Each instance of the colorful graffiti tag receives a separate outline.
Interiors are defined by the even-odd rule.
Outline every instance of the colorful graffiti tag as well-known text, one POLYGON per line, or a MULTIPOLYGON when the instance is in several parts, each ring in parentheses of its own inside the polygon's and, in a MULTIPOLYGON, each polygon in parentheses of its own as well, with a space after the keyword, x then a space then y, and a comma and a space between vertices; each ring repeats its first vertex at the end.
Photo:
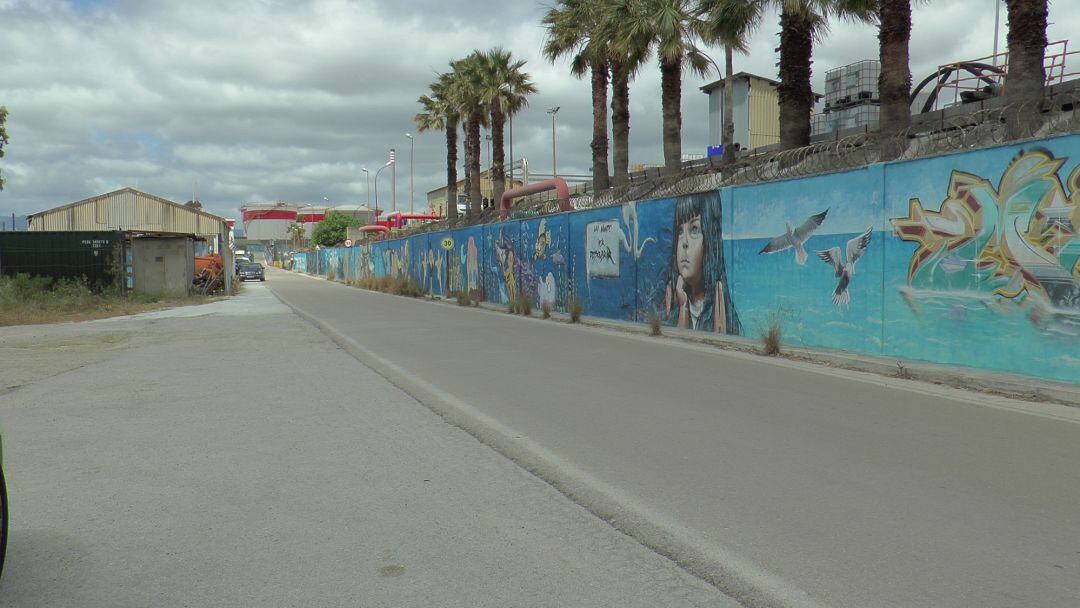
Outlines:
POLYGON ((920 296, 946 291, 983 299, 988 295, 1028 307, 1032 322, 1061 329, 1071 326, 1080 331, 1080 166, 1074 169, 1064 186, 1057 174, 1067 159, 1056 159, 1048 150, 1035 150, 1018 155, 1005 170, 996 188, 986 178, 960 171, 953 171, 946 196, 937 211, 927 210, 919 199, 910 199, 908 215, 891 221, 898 238, 919 244, 908 265, 908 287, 903 292, 910 306, 917 308, 920 296))

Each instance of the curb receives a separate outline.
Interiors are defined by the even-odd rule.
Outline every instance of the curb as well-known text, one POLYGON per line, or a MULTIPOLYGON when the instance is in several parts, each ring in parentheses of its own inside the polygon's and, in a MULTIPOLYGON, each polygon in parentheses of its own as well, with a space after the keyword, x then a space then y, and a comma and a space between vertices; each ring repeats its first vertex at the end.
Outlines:
MULTIPOLYGON (((799 346, 785 345, 780 358, 810 363, 821 366, 869 373, 892 378, 919 381, 979 393, 989 394, 1027 401, 1048 402, 1080 408, 1080 385, 1041 379, 1002 372, 931 363, 920 361, 799 346)), ((652 338, 701 344, 732 351, 761 355, 759 343, 751 338, 707 333, 664 326, 661 336, 652 338)), ((649 336, 649 327, 645 324, 583 316, 578 325, 649 336)), ((478 306, 470 308, 507 314, 506 306, 482 302, 478 306)), ((552 311, 550 320, 571 325, 568 314, 552 311)), ((440 297, 424 297, 415 299, 457 306, 456 302, 440 297)), ((327 280, 323 278, 291 271, 313 279, 327 280)), ((541 316, 533 315, 530 319, 543 320, 541 316)), ((345 286, 340 281, 331 281, 345 286)))

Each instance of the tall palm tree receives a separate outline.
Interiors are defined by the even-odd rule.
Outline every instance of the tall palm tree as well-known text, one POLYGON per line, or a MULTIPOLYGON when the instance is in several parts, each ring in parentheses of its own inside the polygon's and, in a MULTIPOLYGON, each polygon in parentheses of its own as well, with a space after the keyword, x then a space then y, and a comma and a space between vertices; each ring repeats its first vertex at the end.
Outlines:
POLYGON ((670 172, 679 171, 682 162, 681 131, 681 96, 683 68, 688 66, 693 72, 703 75, 707 73, 710 61, 697 45, 700 39, 701 23, 694 0, 632 0, 628 2, 616 2, 616 11, 621 15, 614 20, 613 45, 616 50, 629 57, 646 57, 650 50, 655 50, 661 73, 661 95, 663 119, 663 139, 665 170, 670 172))
POLYGON ((492 202, 500 201, 505 188, 505 161, 504 128, 507 118, 514 115, 527 105, 529 95, 536 93, 537 89, 522 69, 526 62, 522 60, 514 61, 509 51, 497 47, 488 51, 476 54, 476 62, 480 86, 480 98, 490 117, 490 130, 492 143, 491 154, 492 202))
POLYGON ((1048 0, 1006 0, 1008 19, 1007 45, 1009 53, 1006 81, 1006 94, 1021 102, 1039 98, 1042 94, 1045 81, 1044 61, 1047 38, 1048 0))
POLYGON ((454 76, 451 91, 451 98, 464 122, 469 204, 468 215, 473 216, 480 214, 482 199, 480 177, 480 128, 487 125, 486 107, 481 96, 483 85, 479 62, 479 52, 475 51, 465 58, 452 62, 454 76))
POLYGON ((457 216, 457 128, 459 120, 457 109, 449 98, 453 75, 449 73, 439 75, 437 80, 429 85, 431 95, 423 95, 417 100, 423 110, 414 116, 414 120, 420 132, 440 130, 445 132, 447 153, 446 217, 454 220, 457 216))
POLYGON ((600 4, 594 0, 558 0, 557 5, 550 8, 541 21, 548 31, 543 51, 546 58, 553 63, 561 57, 572 56, 571 71, 576 77, 583 77, 587 70, 591 77, 593 135, 591 144, 593 185, 595 192, 609 188, 607 120, 607 101, 610 70, 607 45, 599 34, 603 12, 600 4))
POLYGON ((909 63, 909 47, 911 31, 911 0, 877 0, 877 19, 879 23, 879 55, 881 71, 879 76, 880 116, 880 131, 883 137, 882 155, 885 160, 896 158, 902 151, 893 136, 907 129, 911 122, 911 75, 909 63))

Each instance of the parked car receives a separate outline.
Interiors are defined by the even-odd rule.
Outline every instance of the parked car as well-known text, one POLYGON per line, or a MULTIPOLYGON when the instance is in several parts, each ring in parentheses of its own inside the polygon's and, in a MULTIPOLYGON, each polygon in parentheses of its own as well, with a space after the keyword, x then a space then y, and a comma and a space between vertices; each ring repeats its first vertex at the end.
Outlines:
POLYGON ((260 264, 251 262, 241 264, 237 273, 237 276, 240 281, 253 280, 265 281, 264 267, 260 264))

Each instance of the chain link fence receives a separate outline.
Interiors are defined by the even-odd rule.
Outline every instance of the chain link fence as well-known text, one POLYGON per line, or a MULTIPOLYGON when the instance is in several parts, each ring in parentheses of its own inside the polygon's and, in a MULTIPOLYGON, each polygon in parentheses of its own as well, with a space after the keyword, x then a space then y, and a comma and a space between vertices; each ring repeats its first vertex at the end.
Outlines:
MULTIPOLYGON (((935 113, 934 120, 920 121, 895 136, 883 137, 878 132, 864 132, 795 149, 750 152, 725 165, 719 156, 688 162, 675 174, 655 167, 630 175, 628 182, 600 192, 591 189, 591 184, 583 184, 571 191, 571 204, 576 210, 601 208, 638 200, 674 197, 738 185, 809 176, 866 166, 887 159, 906 160, 1050 137, 1055 135, 1080 132, 1080 87, 1072 87, 1036 100, 1007 104, 966 112, 955 110, 935 113)), ((524 219, 560 212, 554 191, 523 198, 513 207, 510 218, 524 219)), ((500 214, 497 206, 475 215, 431 223, 408 230, 405 235, 437 231, 498 221, 500 214)))

